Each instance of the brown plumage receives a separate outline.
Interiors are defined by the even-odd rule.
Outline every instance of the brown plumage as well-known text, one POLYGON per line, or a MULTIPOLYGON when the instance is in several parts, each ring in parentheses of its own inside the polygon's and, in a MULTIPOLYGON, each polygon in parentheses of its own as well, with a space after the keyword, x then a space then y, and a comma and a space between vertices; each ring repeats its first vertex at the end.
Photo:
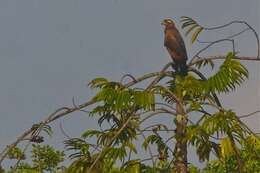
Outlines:
POLYGON ((161 24, 165 26, 165 31, 164 29, 165 36, 164 41, 164 45, 168 51, 175 65, 176 66, 174 66, 177 73, 184 76, 187 75, 187 67, 186 62, 188 58, 187 59, 187 54, 184 42, 181 36, 181 35, 175 26, 174 22, 170 19, 164 19, 161 24))

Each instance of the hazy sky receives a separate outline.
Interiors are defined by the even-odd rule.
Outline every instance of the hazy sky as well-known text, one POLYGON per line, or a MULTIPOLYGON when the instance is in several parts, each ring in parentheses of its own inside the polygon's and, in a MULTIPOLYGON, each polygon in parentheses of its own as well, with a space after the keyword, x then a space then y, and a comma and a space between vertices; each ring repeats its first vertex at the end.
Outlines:
MULTIPOLYGON (((191 16, 206 26, 215 26, 227 23, 232 20, 245 20, 259 32, 259 0, 159 0, 33 0, 0 0, 0 75, 1 82, 0 97, 0 150, 5 145, 11 142, 24 130, 30 127, 33 123, 43 119, 49 113, 62 106, 72 105, 72 97, 75 97, 76 103, 81 103, 89 99, 94 93, 85 85, 92 79, 99 76, 103 76, 113 80, 119 80, 123 74, 130 73, 136 76, 149 72, 158 71, 170 60, 163 46, 163 30, 160 22, 163 18, 170 17, 178 21, 181 16, 191 16)), ((227 106, 242 114, 259 109, 259 71, 257 62, 247 63, 250 71, 250 79, 238 91, 222 98, 227 106)), ((94 127, 93 122, 81 113, 76 113, 72 116, 62 120, 64 127, 70 135, 79 135, 80 130, 94 127)), ((236 42, 237 47, 241 48, 240 55, 256 55, 255 46, 255 40, 252 33, 248 33, 242 35, 236 42)), ((212 49, 212 53, 220 54, 230 50, 230 45, 226 44, 212 49)), ((197 44, 190 46, 190 41, 186 39, 187 48, 191 57, 199 48, 197 44)), ((212 40, 221 37, 223 33, 205 33, 203 39, 212 40)), ((224 34, 231 34, 244 28, 237 25, 227 29, 224 34)), ((57 128, 54 135, 59 135, 59 138, 52 138, 50 142, 60 143, 64 139, 57 128)), ((248 121, 255 129, 259 129, 259 119, 248 121)))

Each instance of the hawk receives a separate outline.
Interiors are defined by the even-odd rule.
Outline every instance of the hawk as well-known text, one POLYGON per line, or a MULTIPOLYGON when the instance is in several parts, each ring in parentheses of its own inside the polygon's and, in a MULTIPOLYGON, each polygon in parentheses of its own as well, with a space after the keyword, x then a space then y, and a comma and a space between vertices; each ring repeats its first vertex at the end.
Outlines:
POLYGON ((181 35, 175 26, 174 22, 170 19, 165 19, 160 23, 165 26, 164 35, 165 33, 164 41, 164 45, 168 51, 174 63, 174 66, 176 73, 182 76, 186 76, 187 74, 187 67, 186 62, 188 58, 187 59, 187 54, 184 42, 181 35))

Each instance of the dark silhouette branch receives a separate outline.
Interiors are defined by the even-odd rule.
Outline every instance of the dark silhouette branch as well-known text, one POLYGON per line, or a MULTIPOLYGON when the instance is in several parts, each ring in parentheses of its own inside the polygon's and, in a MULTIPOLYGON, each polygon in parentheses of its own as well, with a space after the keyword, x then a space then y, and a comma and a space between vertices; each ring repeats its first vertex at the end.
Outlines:
POLYGON ((89 168, 87 172, 88 173, 92 172, 91 171, 99 160, 101 159, 103 151, 107 148, 111 146, 114 142, 114 141, 121 133, 127 126, 130 121, 132 117, 131 115, 129 116, 128 117, 122 126, 123 127, 120 127, 115 135, 111 138, 110 142, 106 145, 105 145, 104 149, 100 152, 94 161, 89 168))
POLYGON ((255 29, 245 21, 243 21, 235 20, 223 25, 214 27, 204 27, 205 30, 213 30, 220 29, 224 28, 233 24, 243 24, 247 26, 253 33, 256 39, 257 43, 257 57, 259 60, 260 56, 259 58, 260 54, 260 47, 259 38, 257 33, 255 29))
POLYGON ((190 61, 189 65, 193 63, 193 62, 196 58, 200 59, 201 58, 200 55, 201 53, 207 50, 214 45, 220 43, 227 41, 232 43, 233 50, 231 51, 235 52, 234 42, 233 39, 219 39, 221 40, 217 40, 210 43, 206 46, 196 53, 190 61))
POLYGON ((132 81, 136 82, 136 80, 134 76, 130 74, 126 74, 122 76, 120 82, 120 83, 124 83, 123 82, 126 77, 128 77, 132 79, 132 81))
POLYGON ((195 62, 197 62, 201 60, 200 54, 205 51, 212 46, 218 43, 220 43, 224 41, 228 41, 232 42, 233 48, 233 53, 235 53, 234 39, 230 39, 236 37, 249 30, 251 30, 253 33, 256 39, 257 48, 257 52, 256 59, 259 59, 260 53, 260 48, 259 37, 255 29, 250 25, 246 22, 245 21, 241 21, 235 20, 237 21, 232 21, 226 24, 220 26, 212 27, 203 27, 204 30, 213 30, 222 29, 229 26, 233 24, 243 24, 247 26, 247 28, 239 32, 227 37, 226 38, 213 41, 207 42, 209 41, 201 41, 197 39, 198 43, 208 43, 208 45, 200 50, 199 52, 194 55, 189 64, 189 66, 193 65, 196 58, 200 58, 195 62))
POLYGON ((176 113, 171 111, 164 108, 159 108, 155 110, 148 115, 140 121, 140 125, 141 124, 148 119, 154 116, 159 115, 162 113, 167 113, 174 116, 176 115, 176 113))
MULTIPOLYGON (((214 56, 206 56, 195 61, 189 64, 189 68, 190 67, 193 65, 206 60, 224 60, 226 59, 226 55, 216 55, 214 56)), ((255 61, 260 61, 260 58, 248 56, 236 56, 235 59, 240 60, 255 61)))
POLYGON ((237 117, 241 119, 243 118, 246 118, 256 114, 257 113, 259 113, 260 111, 260 110, 257 110, 257 111, 244 115, 237 117))
MULTIPOLYGON (((73 103, 74 107, 68 108, 70 107, 63 107, 58 109, 49 115, 48 115, 46 119, 43 120, 35 124, 39 124, 38 128, 37 129, 33 128, 30 128, 25 131, 19 136, 18 136, 14 142, 4 148, 0 154, 0 165, 6 157, 11 149, 15 147, 22 141, 27 138, 34 133, 35 133, 35 135, 41 132, 42 128, 43 127, 48 124, 71 113, 78 111, 84 111, 81 109, 83 109, 98 102, 93 98, 86 102, 80 105, 76 105, 73 97, 73 103), (37 132, 37 133, 34 132, 38 131, 37 132)), ((145 80, 153 77, 160 76, 153 81, 150 86, 152 86, 158 82, 162 77, 163 76, 171 76, 170 72, 165 72, 172 63, 167 63, 161 72, 150 73, 142 76, 133 81, 130 82, 124 85, 126 87, 130 87, 136 84, 145 80)))
MULTIPOLYGON (((227 37, 225 38, 228 39, 234 38, 238 36, 239 36, 245 32, 251 29, 249 28, 247 28, 237 33, 227 37)), ((213 41, 202 41, 197 39, 197 42, 203 44, 207 43, 208 44, 216 41, 217 40, 213 41)))
MULTIPOLYGON (((207 78, 200 72, 194 68, 190 67, 189 66, 189 71, 191 71, 198 75, 202 80, 207 80, 207 78)), ((215 101, 218 106, 218 107, 222 107, 222 106, 216 94, 216 93, 213 92, 212 95, 213 96, 215 101)))
MULTIPOLYGON (((151 160, 150 158, 151 161, 152 159, 152 163, 154 167, 155 165, 155 160, 153 159, 153 155, 151 147, 148 145, 147 148, 150 155, 151 160)), ((141 134, 141 135, 145 141, 146 139, 146 137, 142 131, 138 129, 138 130, 141 134)))

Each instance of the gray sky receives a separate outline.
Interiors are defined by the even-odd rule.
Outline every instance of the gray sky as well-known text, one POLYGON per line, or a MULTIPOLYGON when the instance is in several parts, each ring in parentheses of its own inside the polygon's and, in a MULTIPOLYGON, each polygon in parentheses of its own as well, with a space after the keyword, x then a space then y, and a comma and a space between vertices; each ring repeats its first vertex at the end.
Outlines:
MULTIPOLYGON (((179 20, 180 16, 190 16, 207 26, 215 26, 227 23, 232 20, 245 20, 259 31, 259 0, 220 0, 216 1, 200 0, 80 0, 0 0, 0 77, 1 81, 0 98, 0 150, 5 145, 11 142, 24 130, 45 117, 49 113, 62 106, 72 105, 72 97, 76 98, 76 102, 81 103, 90 98, 95 93, 85 86, 92 79, 99 76, 103 76, 113 80, 119 80, 123 74, 130 73, 136 76, 153 71, 158 71, 170 60, 163 46, 163 31, 160 21, 164 18, 169 17, 179 20)), ((259 66, 255 63, 247 63, 250 71, 250 79, 235 93, 222 97, 225 104, 241 114, 247 113, 259 108, 259 66)), ((94 127, 93 122, 81 113, 75 113, 73 117, 69 117, 62 120, 65 129, 72 135, 79 135, 80 130, 94 127)), ((251 33, 245 33, 235 44, 241 49, 241 55, 255 55, 255 39, 251 33)), ((199 49, 198 45, 190 45, 190 41, 185 39, 190 57, 199 49)), ((212 53, 224 53, 230 48, 229 44, 211 49, 212 53)), ((218 37, 223 33, 205 33, 204 39, 211 40, 218 37)), ((238 25, 229 28, 225 33, 230 34, 241 29, 238 25)), ((248 121, 255 129, 259 129, 259 119, 248 121)), ((62 142, 62 137, 53 138, 49 141, 57 143, 62 142)), ((60 135, 59 128, 54 133, 60 135)))

